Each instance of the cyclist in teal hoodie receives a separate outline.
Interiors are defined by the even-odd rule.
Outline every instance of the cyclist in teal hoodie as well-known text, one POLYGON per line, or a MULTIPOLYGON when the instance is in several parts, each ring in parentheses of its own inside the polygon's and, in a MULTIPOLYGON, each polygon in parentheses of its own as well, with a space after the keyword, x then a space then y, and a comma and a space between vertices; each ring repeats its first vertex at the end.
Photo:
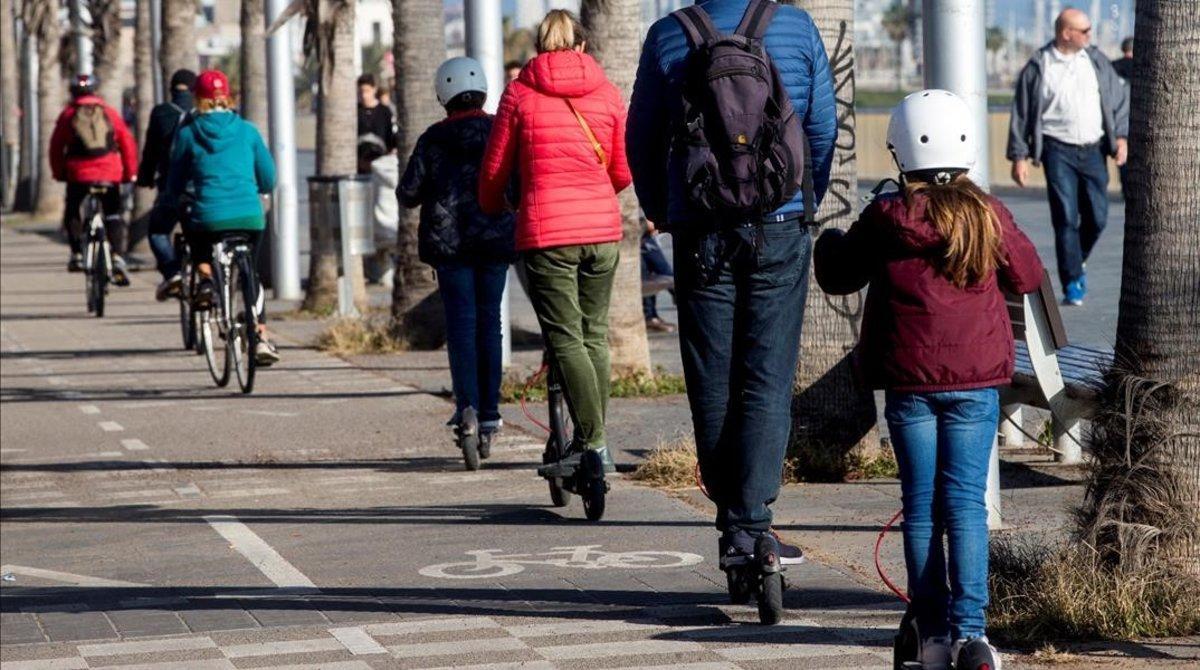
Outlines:
MULTIPOLYGON (((179 130, 173 145, 167 189, 167 202, 179 202, 186 189, 191 186, 192 193, 188 198, 189 241, 193 260, 201 277, 196 298, 198 304, 212 303, 211 267, 213 247, 225 234, 240 233, 250 238, 253 251, 257 254, 266 224, 262 197, 270 194, 275 187, 275 169, 273 161, 257 129, 232 111, 233 105, 227 77, 221 71, 209 70, 199 74, 194 87, 195 113, 179 130)), ((268 366, 280 360, 276 347, 266 338, 263 314, 260 318, 260 340, 255 354, 259 365, 268 366)))

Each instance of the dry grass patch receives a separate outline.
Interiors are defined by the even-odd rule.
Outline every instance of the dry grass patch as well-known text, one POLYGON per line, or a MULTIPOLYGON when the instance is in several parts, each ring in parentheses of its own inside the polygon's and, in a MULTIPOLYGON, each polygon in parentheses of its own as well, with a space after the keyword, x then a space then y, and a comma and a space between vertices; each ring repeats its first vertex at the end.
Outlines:
POLYGON ((634 480, 653 487, 670 490, 679 490, 696 487, 697 456, 694 440, 687 436, 682 436, 673 441, 660 443, 637 468, 631 476, 634 480))
MULTIPOLYGON (((640 372, 617 374, 611 380, 610 398, 652 398, 686 393, 686 387, 682 376, 666 372, 663 368, 657 366, 653 373, 640 372)), ((502 381, 500 397, 502 403, 518 403, 524 397, 528 403, 538 403, 546 401, 546 390, 545 375, 531 382, 531 377, 510 371, 502 381)))
POLYGON ((319 350, 338 355, 385 354, 404 350, 403 342, 396 336, 393 319, 389 318, 367 317, 365 318, 345 318, 334 320, 316 339, 315 345, 319 350))

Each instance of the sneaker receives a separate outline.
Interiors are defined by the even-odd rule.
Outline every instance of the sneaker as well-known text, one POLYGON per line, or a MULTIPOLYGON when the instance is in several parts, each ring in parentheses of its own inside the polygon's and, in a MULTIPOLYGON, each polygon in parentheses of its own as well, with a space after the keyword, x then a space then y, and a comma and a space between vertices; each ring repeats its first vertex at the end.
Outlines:
MULTIPOLYGON (((541 466, 538 471, 540 476, 545 477, 549 476, 566 477, 573 476, 579 468, 583 454, 588 449, 578 447, 573 443, 566 455, 561 460, 541 466)), ((602 445, 591 450, 598 452, 603 466, 603 473, 613 473, 616 469, 610 453, 606 446, 602 445)))
MULTIPOLYGON (((719 543, 721 555, 720 563, 722 568, 728 565, 737 565, 748 561, 754 558, 755 547, 759 533, 753 533, 739 529, 735 531, 728 531, 724 533, 719 543)), ((778 557, 781 565, 798 565, 805 562, 803 551, 797 546, 782 539, 774 530, 770 531, 775 539, 778 546, 778 557)))
POLYGON ((181 274, 177 273, 157 284, 158 285, 155 292, 155 297, 158 302, 164 302, 170 298, 177 298, 182 295, 183 285, 183 278, 181 274))
POLYGON ((675 325, 665 321, 659 317, 654 317, 646 320, 646 327, 648 331, 656 333, 662 333, 667 334, 676 332, 676 327, 675 325))
POLYGON ((1084 298, 1086 294, 1086 290, 1083 285, 1083 280, 1077 279, 1068 283, 1064 289, 1064 293, 1063 304, 1070 306, 1082 306, 1084 298))
POLYGON ((130 286, 130 282, 125 261, 122 257, 114 254, 112 257, 113 266, 111 272, 113 284, 120 287, 130 286))
POLYGON ((495 433, 503 429, 504 423, 502 419, 497 419, 495 420, 488 420, 480 421, 479 425, 481 433, 495 433))
POLYGON ((84 257, 82 253, 72 253, 69 258, 68 264, 67 268, 68 272, 82 272, 84 269, 84 257))
POLYGON ((954 670, 1002 670, 1002 662, 998 651, 989 642, 986 635, 974 638, 956 640, 953 645, 951 655, 954 661, 954 670))
POLYGON ((918 660, 923 670, 949 670, 952 666, 952 648, 949 636, 928 638, 921 640, 918 660))
POLYGON ((273 343, 266 339, 260 339, 257 344, 255 350, 255 359, 257 364, 262 367, 269 367, 280 360, 280 356, 277 349, 273 343))

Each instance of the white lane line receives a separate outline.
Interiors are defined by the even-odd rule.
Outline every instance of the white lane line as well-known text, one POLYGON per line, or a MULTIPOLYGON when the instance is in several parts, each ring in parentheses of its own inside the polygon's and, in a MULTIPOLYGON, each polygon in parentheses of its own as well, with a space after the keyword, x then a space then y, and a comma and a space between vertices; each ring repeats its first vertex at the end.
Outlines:
POLYGON ((97 423, 101 429, 106 432, 119 432, 124 431, 124 427, 120 424, 114 421, 102 421, 97 423))
POLYGON ((133 451, 148 450, 149 446, 145 444, 142 440, 134 438, 120 440, 121 444, 126 450, 133 451))
POLYGON ((216 531, 230 543, 233 548, 245 557, 271 581, 278 587, 294 587, 317 588, 314 583, 285 559, 260 537, 235 517, 227 515, 212 515, 203 517, 216 531))
POLYGON ((7 564, 0 567, 0 572, 16 574, 34 578, 86 587, 141 587, 147 585, 136 583, 106 579, 90 576, 17 565, 7 564))
POLYGON ((199 488, 194 483, 190 483, 184 486, 173 488, 176 494, 184 498, 199 498, 202 494, 199 488))
POLYGON ((65 497, 65 494, 56 490, 54 491, 37 491, 9 494, 5 493, 4 499, 9 501, 44 500, 54 498, 60 498, 65 497))
POLYGON ((631 656, 701 652, 705 650, 704 645, 695 642, 660 640, 629 641, 542 647, 537 649, 538 653, 550 660, 576 660, 606 658, 621 656, 631 656))
POLYGON ((291 412, 260 410, 241 410, 241 414, 260 416, 274 417, 289 418, 299 416, 299 413, 291 412))
POLYGON ((730 661, 741 662, 825 657, 841 657, 853 655, 868 655, 881 656, 874 650, 866 647, 847 645, 825 645, 809 642, 802 644, 760 645, 719 648, 712 651, 730 661))
POLYGON ((334 638, 353 655, 363 655, 386 654, 388 650, 372 638, 362 627, 333 628, 328 631, 334 638))
POLYGON ((11 453, 20 453, 28 451, 27 449, 19 448, 0 448, 0 454, 11 453))
POLYGON ((175 661, 115 666, 110 666, 122 670, 177 670, 181 667, 185 667, 189 670, 237 670, 236 666, 230 661, 226 659, 215 659, 213 660, 188 660, 183 662, 175 661))
POLYGON ((397 645, 388 647, 389 651, 398 658, 417 658, 422 659, 435 656, 462 655, 483 652, 522 650, 528 648, 522 640, 510 637, 497 638, 397 645))
POLYGON ((79 654, 85 657, 106 656, 195 650, 217 648, 216 644, 210 637, 197 637, 193 638, 166 639, 142 641, 78 645, 79 654))
MULTIPOLYGON (((496 663, 469 665, 442 666, 435 668, 429 668, 426 670, 556 670, 557 666, 547 661, 515 661, 517 662, 496 663)), ((664 666, 667 667, 683 667, 681 666, 664 666)), ((619 670, 627 670, 623 668, 619 670)))
POLYGON ((353 661, 328 662, 312 664, 296 664, 280 666, 260 666, 255 670, 372 670, 372 666, 365 662, 357 660, 353 661))
POLYGON ((79 410, 86 415, 96 415, 101 413, 100 409, 97 405, 91 404, 83 404, 78 406, 79 410))
POLYGON ((103 497, 114 499, 121 499, 169 497, 172 496, 173 490, 169 489, 160 488, 156 489, 148 489, 125 491, 120 491, 110 493, 103 497))
POLYGON ((9 661, 4 663, 4 670, 86 670, 88 666, 87 662, 81 657, 74 657, 37 660, 23 661, 9 661))
POLYGON ((279 495, 289 493, 289 489, 275 488, 256 488, 245 490, 227 490, 210 493, 210 497, 216 499, 222 499, 279 495))
POLYGON ((509 626, 505 629, 512 635, 519 638, 548 637, 566 635, 584 635, 630 631, 645 632, 665 628, 664 624, 646 624, 612 620, 597 620, 595 621, 565 621, 554 623, 530 624, 509 626))
POLYGON ((317 638, 302 640, 268 642, 226 646, 222 646, 222 651, 228 659, 275 655, 309 653, 341 650, 342 646, 338 640, 330 638, 317 638))
MULTIPOLYGON (((694 663, 675 664, 668 666, 674 670, 740 670, 739 666, 726 662, 696 662, 694 663)), ((664 666, 660 665, 648 666, 644 665, 642 666, 623 666, 620 670, 661 670, 664 666)))
POLYGON ((364 629, 371 635, 384 636, 395 636, 422 633, 499 628, 499 624, 490 618, 484 617, 463 617, 459 618, 447 618, 365 625, 364 629))

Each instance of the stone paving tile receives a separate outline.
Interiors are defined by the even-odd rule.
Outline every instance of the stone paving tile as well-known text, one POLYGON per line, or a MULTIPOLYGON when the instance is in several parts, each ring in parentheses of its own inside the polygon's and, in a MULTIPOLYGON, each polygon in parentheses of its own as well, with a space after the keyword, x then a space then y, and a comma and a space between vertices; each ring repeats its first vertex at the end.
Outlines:
POLYGON ((179 616, 183 619, 189 629, 194 632, 204 632, 260 628, 258 622, 247 612, 239 608, 207 608, 203 609, 186 610, 179 612, 179 616))
POLYGON ((46 639, 32 614, 0 612, 0 638, 7 644, 20 644, 40 642, 45 642, 46 639))
POLYGON ((39 614, 38 618, 44 631, 51 641, 73 641, 115 639, 120 637, 103 612, 84 611, 82 612, 44 612, 39 614))
POLYGON ((178 614, 172 611, 154 610, 115 610, 108 613, 109 618, 122 637, 152 636, 186 634, 190 631, 178 614))

